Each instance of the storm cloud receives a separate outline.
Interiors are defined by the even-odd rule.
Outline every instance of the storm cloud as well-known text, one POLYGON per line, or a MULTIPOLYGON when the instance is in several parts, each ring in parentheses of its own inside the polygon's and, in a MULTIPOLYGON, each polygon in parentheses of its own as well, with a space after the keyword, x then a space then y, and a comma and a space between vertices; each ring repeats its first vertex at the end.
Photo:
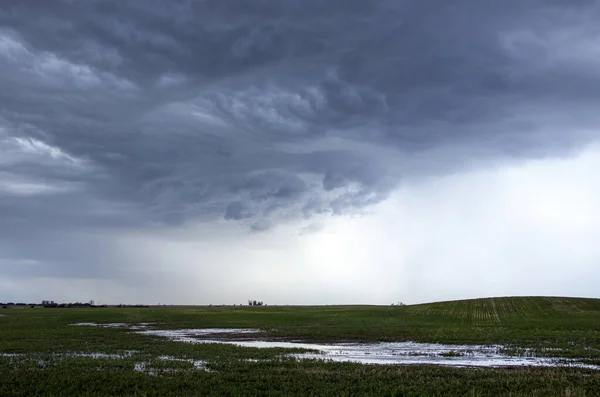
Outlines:
POLYGON ((307 221, 307 230, 318 230, 324 216, 350 216, 366 212, 408 185, 478 169, 494 169, 533 160, 573 157, 600 139, 600 25, 600 4, 596 1, 460 1, 456 2, 321 0, 57 1, 52 2, 5 0, 0 6, 0 254, 0 273, 22 274, 120 277, 125 259, 116 260, 95 245, 113 235, 217 223, 247 232, 267 232, 290 222, 307 221), (27 270, 13 261, 43 261, 42 270, 27 270), (44 239, 52 232, 56 245, 44 239))

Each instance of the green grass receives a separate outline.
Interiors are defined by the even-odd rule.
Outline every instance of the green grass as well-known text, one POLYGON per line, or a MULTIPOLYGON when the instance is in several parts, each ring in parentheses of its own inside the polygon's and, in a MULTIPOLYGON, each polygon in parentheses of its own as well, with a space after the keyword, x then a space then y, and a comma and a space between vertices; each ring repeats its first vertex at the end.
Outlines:
POLYGON ((260 328, 272 336, 291 337, 317 341, 353 340, 368 341, 413 341, 470 344, 504 344, 511 353, 519 354, 523 348, 535 348, 537 353, 557 356, 582 359, 590 363, 600 363, 600 299, 517 297, 457 301, 408 306, 240 307, 179 307, 59 309, 29 308, 0 310, 0 353, 21 353, 21 357, 0 357, 0 395, 182 395, 261 395, 265 394, 366 395, 600 395, 600 371, 561 368, 471 369, 444 368, 428 366, 371 366, 280 359, 289 350, 244 348, 230 345, 202 344, 190 345, 138 334, 122 329, 69 326, 76 322, 160 323, 160 328, 260 328), (126 353, 131 354, 121 359, 94 359, 82 357, 63 357, 66 352, 126 353), (205 360, 211 372, 197 371, 188 361, 161 361, 156 358, 165 355, 182 359, 205 360), (135 362, 145 361, 157 372, 153 375, 133 371, 135 362))

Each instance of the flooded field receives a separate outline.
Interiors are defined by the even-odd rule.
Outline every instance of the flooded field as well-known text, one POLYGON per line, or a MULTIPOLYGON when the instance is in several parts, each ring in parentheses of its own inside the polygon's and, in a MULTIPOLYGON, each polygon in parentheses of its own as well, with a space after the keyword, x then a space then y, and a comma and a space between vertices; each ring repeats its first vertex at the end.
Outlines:
POLYGON ((309 352, 289 355, 299 359, 331 360, 337 362, 350 362, 381 365, 436 365, 456 367, 500 367, 523 366, 548 367, 575 367, 600 370, 600 366, 586 364, 575 360, 550 357, 537 357, 525 349, 524 355, 516 356, 503 353, 505 347, 501 345, 460 345, 429 343, 405 342, 365 343, 312 343, 298 340, 266 338, 259 329, 236 329, 218 328, 170 330, 150 329, 151 324, 143 324, 129 325, 121 323, 104 324, 86 323, 73 324, 83 326, 97 326, 111 328, 128 328, 141 334, 158 336, 181 342, 198 344, 209 343, 229 344, 244 347, 265 348, 305 349, 309 352))
POLYGON ((416 395, 464 395, 495 396, 500 395, 543 396, 558 395, 585 396, 600 395, 600 300, 572 298, 516 297, 443 302, 412 306, 236 307, 140 307, 47 309, 39 308, 2 311, 0 326, 0 395, 39 395, 41 390, 54 395, 416 395))

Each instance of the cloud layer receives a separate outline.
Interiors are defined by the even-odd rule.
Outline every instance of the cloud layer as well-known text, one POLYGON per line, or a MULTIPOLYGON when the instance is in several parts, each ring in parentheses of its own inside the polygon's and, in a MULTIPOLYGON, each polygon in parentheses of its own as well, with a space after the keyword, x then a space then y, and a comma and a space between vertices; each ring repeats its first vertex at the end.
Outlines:
POLYGON ((173 223, 195 218, 218 217, 235 220, 249 219, 259 228, 286 216, 307 216, 322 212, 344 213, 384 199, 405 178, 415 173, 452 171, 479 158, 558 155, 597 136, 592 128, 599 121, 595 111, 600 85, 597 41, 600 32, 595 23, 600 9, 595 2, 559 3, 541 1, 498 6, 467 0, 454 5, 403 1, 349 2, 292 1, 162 2, 119 1, 74 3, 67 1, 50 4, 7 2, 0 14, 1 109, 5 177, 4 194, 22 197, 67 194, 65 201, 79 200, 85 192, 108 202, 135 206, 140 220, 173 223))
POLYGON ((593 1, 562 2, 547 0, 495 2, 467 0, 457 2, 318 0, 88 1, 27 2, 7 0, 0 9, 0 253, 11 260, 54 261, 53 253, 73 244, 73 236, 97 236, 80 245, 81 254, 45 267, 44 274, 119 274, 119 269, 98 271, 108 260, 101 256, 82 268, 81 261, 106 234, 224 221, 250 231, 266 231, 289 222, 360 213, 387 199, 408 183, 476 169, 486 169, 534 159, 573 156, 600 137, 597 103, 600 99, 600 3, 593 1), (43 237, 53 234, 57 241, 44 248, 43 237))

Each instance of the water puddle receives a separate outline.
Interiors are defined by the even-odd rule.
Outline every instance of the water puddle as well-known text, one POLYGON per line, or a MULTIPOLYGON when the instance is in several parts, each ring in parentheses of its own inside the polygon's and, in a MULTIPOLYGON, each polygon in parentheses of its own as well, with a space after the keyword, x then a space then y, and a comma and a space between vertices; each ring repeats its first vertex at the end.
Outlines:
POLYGON ((20 357, 24 355, 20 353, 0 353, 0 357, 5 357, 7 358, 20 357))
POLYGON ((454 345, 431 344, 408 342, 397 342, 395 343, 387 343, 360 345, 337 345, 318 348, 321 354, 308 353, 296 354, 295 357, 303 359, 324 359, 339 362, 355 362, 365 364, 392 365, 397 364, 410 365, 437 365, 457 367, 498 367, 521 366, 553 367, 558 366, 570 366, 594 369, 600 369, 600 367, 588 365, 581 363, 554 358, 527 356, 511 356, 500 353, 502 346, 454 345))
POLYGON ((140 323, 136 324, 122 323, 103 323, 105 324, 90 322, 82 322, 78 323, 74 323, 70 326, 91 326, 105 328, 121 328, 133 330, 141 330, 146 329, 150 326, 155 324, 153 323, 140 323))
MULTIPOLYGON (((134 364, 134 371, 139 372, 143 372, 147 374, 154 375, 158 375, 166 373, 172 373, 184 371, 186 369, 180 368, 158 368, 152 367, 151 362, 140 362, 134 364)), ((185 359, 168 356, 161 356, 157 358, 160 361, 185 362, 192 364, 193 369, 207 372, 211 372, 206 366, 206 362, 202 360, 185 359)))
POLYGON ((227 343, 232 343, 242 338, 242 340, 255 340, 251 338, 261 333, 260 329, 228 329, 212 328, 210 329, 192 329, 170 330, 161 330, 149 329, 141 330, 137 333, 148 335, 160 336, 181 342, 196 343, 216 343, 220 342, 227 343))
POLYGON ((58 356, 69 358, 81 358, 104 359, 122 359, 127 357, 131 357, 136 351, 127 351, 120 354, 96 353, 72 353, 58 354, 58 356))
POLYGON ((81 322, 79 323, 74 323, 70 326, 92 326, 106 328, 115 328, 138 329, 144 329, 148 327, 154 323, 140 323, 136 325, 131 324, 127 323, 103 323, 105 324, 90 322, 81 322))

